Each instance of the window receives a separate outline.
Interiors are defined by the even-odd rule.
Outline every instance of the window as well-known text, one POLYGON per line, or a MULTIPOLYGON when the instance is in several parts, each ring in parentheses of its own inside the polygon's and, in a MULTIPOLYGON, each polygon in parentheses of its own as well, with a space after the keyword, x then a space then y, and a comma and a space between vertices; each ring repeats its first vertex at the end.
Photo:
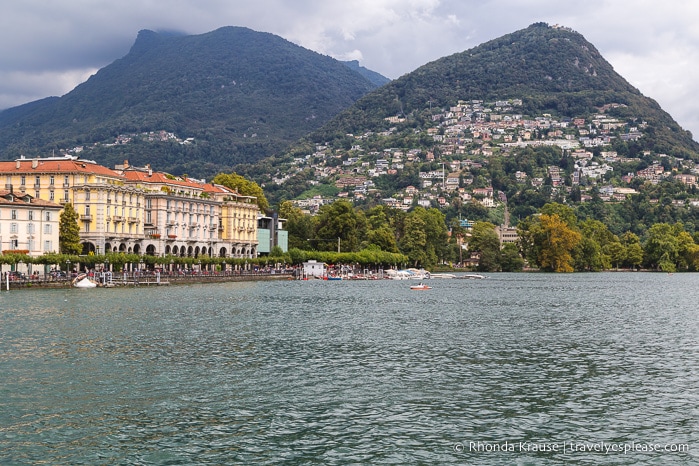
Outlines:
POLYGON ((45 224, 44 227, 44 234, 52 234, 52 225, 50 224, 45 224))
POLYGON ((90 205, 86 205, 85 208, 85 214, 86 216, 90 216, 90 205))
POLYGON ((85 200, 88 201, 90 200, 90 190, 86 190, 85 193, 85 200))
POLYGON ((151 211, 147 211, 146 214, 146 223, 152 223, 152 216, 151 211))
POLYGON ((69 177, 70 176, 66 175, 64 177, 64 186, 68 186, 69 184, 69 177))
POLYGON ((52 221, 51 220, 51 212, 46 212, 45 219, 48 222, 52 221))
POLYGON ((55 177, 56 176, 52 175, 51 174, 49 184, 52 185, 56 184, 55 183, 55 177))
POLYGON ((11 249, 19 249, 19 243, 17 239, 12 239, 11 242, 11 249))
POLYGON ((28 220, 33 221, 34 219, 34 211, 30 211, 32 210, 28 211, 28 220))
POLYGON ((26 224, 27 228, 27 234, 31 235, 34 234, 35 230, 34 225, 33 223, 28 223, 26 224))
POLYGON ((40 192, 41 191, 37 190, 35 192, 35 199, 39 199, 40 197, 40 192))
POLYGON ((16 223, 11 223, 10 228, 10 233, 12 234, 16 234, 19 232, 18 229, 18 224, 16 223))
POLYGON ((13 209, 12 211, 11 209, 11 219, 13 220, 17 220, 17 210, 13 209))
POLYGON ((54 192, 52 189, 50 192, 49 199, 50 201, 54 201, 55 197, 54 199, 54 192))
POLYGON ((28 245, 27 249, 30 251, 33 251, 35 246, 34 245, 34 241, 33 239, 29 239, 28 241, 28 245))
POLYGON ((52 247, 52 242, 48 240, 44 242, 44 252, 49 252, 53 250, 52 247))
POLYGON ((26 184, 26 176, 22 175, 21 177, 20 184, 21 186, 25 186, 26 184))
POLYGON ((69 200, 69 192, 68 190, 64 190, 64 202, 68 202, 69 200))
POLYGON ((41 183, 40 182, 41 179, 39 175, 35 176, 35 186, 40 186, 41 183))

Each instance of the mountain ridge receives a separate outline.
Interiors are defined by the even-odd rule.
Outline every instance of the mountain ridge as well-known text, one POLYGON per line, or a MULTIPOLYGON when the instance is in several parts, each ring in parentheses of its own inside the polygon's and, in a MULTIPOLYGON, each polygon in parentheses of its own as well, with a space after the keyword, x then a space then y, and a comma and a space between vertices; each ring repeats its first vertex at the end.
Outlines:
POLYGON ((62 97, 45 99, 0 113, 0 147, 11 154, 33 153, 107 141, 123 133, 160 130, 171 131, 183 137, 193 137, 198 143, 190 147, 164 147, 155 154, 151 151, 149 162, 143 154, 123 148, 93 151, 94 159, 109 165, 127 157, 138 163, 154 163, 166 170, 196 174, 212 170, 214 165, 230 168, 241 162, 251 162, 276 151, 313 130, 377 86, 360 72, 339 61, 296 45, 278 36, 241 27, 228 26, 203 34, 190 36, 141 30, 128 54, 105 67, 62 97), (197 164, 208 165, 208 170, 201 169, 197 164))

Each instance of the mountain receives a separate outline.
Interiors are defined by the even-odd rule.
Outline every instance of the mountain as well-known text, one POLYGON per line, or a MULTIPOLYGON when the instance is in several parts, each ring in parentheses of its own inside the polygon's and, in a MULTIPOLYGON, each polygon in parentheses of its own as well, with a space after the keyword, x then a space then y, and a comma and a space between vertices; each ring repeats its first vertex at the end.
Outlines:
POLYGON ((457 101, 523 99, 522 112, 529 115, 549 113, 559 116, 573 117, 596 112, 606 104, 619 104, 611 113, 616 117, 644 119, 653 130, 644 141, 645 149, 694 157, 699 153, 699 143, 693 140, 691 133, 682 129, 654 100, 644 96, 621 76, 582 35, 567 28, 550 26, 545 23, 537 23, 526 28, 485 43, 472 49, 433 61, 397 79, 365 96, 313 135, 312 141, 325 141, 332 137, 378 130, 387 127, 385 118, 395 116, 411 118, 428 109, 454 105, 457 101))
MULTIPOLYGON (((407 187, 421 185, 421 175, 440 170, 456 161, 488 167, 462 171, 462 178, 471 178, 482 187, 489 185, 512 197, 528 187, 516 179, 516 172, 528 173, 529 178, 547 178, 549 166, 560 164, 562 173, 571 177, 575 161, 563 159, 560 147, 575 145, 596 155, 595 163, 604 163, 601 152, 614 152, 626 164, 618 164, 613 174, 618 177, 660 162, 671 168, 669 159, 699 161, 699 143, 652 99, 644 96, 621 76, 582 35, 567 28, 537 23, 526 28, 485 43, 472 49, 433 61, 367 94, 283 155, 238 168, 238 172, 254 179, 264 186, 270 202, 326 192, 345 190, 353 174, 363 174, 368 186, 379 190, 371 198, 387 199, 407 187), (525 144, 519 154, 502 144, 507 139, 525 144), (526 123, 497 127, 496 117, 505 121, 526 123), (410 155, 409 163, 399 158, 410 155)), ((690 170, 679 162, 672 162, 677 170, 690 170)), ((426 199, 435 192, 431 189, 424 193, 426 199)), ((468 185, 459 180, 461 188, 468 185)))
POLYGON ((363 75, 367 79, 378 87, 380 87, 389 82, 391 80, 378 73, 361 66, 357 60, 353 60, 351 61, 346 61, 344 62, 347 66, 363 75))
POLYGON ((240 27, 225 27, 206 34, 189 36, 142 30, 127 55, 100 70, 65 96, 49 98, 0 112, 0 149, 8 156, 43 154, 49 151, 83 146, 91 151, 81 154, 106 165, 121 163, 125 157, 135 164, 149 163, 161 170, 194 176, 209 176, 243 162, 251 163, 272 153, 280 152, 292 142, 316 129, 364 95, 376 88, 379 75, 357 66, 352 66, 298 46, 277 36, 240 27), (131 143, 114 145, 117 136, 159 131, 176 135, 176 139, 171 138, 144 146, 144 140, 136 137, 121 138, 131 143))

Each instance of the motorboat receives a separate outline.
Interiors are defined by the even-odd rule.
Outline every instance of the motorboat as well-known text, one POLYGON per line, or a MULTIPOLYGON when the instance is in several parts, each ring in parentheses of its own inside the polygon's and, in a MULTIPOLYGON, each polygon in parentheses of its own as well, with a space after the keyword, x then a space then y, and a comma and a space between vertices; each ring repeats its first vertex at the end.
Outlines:
POLYGON ((411 285, 410 288, 412 290, 429 290, 433 288, 429 286, 422 283, 415 285, 411 285))
POLYGON ((74 278, 72 282, 72 286, 78 288, 94 288, 98 286, 98 283, 91 279, 88 275, 83 273, 74 278))
POLYGON ((470 273, 469 274, 461 275, 458 276, 458 278, 465 279, 484 279, 487 277, 486 276, 478 274, 474 274, 470 273))

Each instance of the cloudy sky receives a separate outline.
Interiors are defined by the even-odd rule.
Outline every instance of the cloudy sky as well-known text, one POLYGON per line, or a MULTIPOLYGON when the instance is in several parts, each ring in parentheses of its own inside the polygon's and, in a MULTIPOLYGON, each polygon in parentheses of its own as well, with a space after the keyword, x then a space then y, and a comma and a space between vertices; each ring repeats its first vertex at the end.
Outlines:
POLYGON ((0 110, 49 96, 65 94, 98 70, 128 53, 140 29, 179 31, 190 34, 206 33, 222 26, 241 26, 278 35, 301 46, 340 59, 356 59, 364 66, 391 78, 396 78, 438 58, 466 50, 539 21, 571 27, 592 43, 620 74, 645 95, 654 99, 699 140, 699 9, 699 2, 683 0, 590 0, 581 3, 555 0, 348 0, 112 0, 24 0, 7 2, 0 17, 0 110))

